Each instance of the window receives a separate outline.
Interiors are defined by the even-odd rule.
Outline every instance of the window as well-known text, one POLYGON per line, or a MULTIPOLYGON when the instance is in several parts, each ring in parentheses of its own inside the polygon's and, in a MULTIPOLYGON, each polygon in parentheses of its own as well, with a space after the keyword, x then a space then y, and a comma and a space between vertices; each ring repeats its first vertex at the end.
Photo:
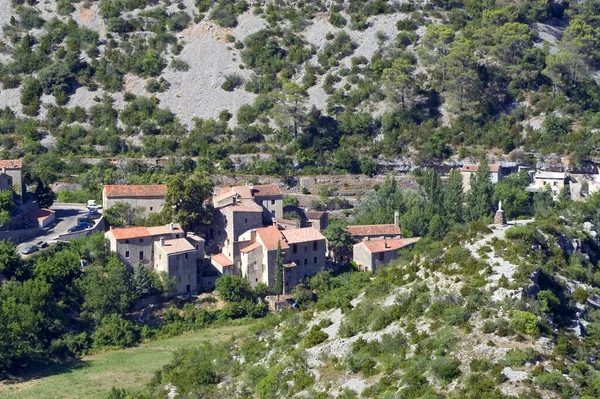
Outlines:
POLYGON ((308 263, 308 258, 305 258, 304 261, 304 265, 307 265, 308 263))
POLYGON ((308 246, 304 246, 304 252, 306 253, 308 250, 308 246))
POLYGON ((275 205, 276 201, 277 200, 271 200, 271 205, 275 205))
POLYGON ((130 256, 130 252, 129 251, 125 251, 125 258, 129 258, 130 256))
POLYGON ((176 234, 175 237, 178 238, 179 238, 179 234, 176 234))
POLYGON ((150 207, 149 210, 152 211, 153 211, 153 207, 150 207))
POLYGON ((292 245, 293 253, 297 253, 297 244, 294 244, 292 245))
POLYGON ((143 260, 144 255, 143 251, 140 251, 139 254, 139 259, 142 260, 143 260))
POLYGON ((125 241, 125 244, 129 244, 129 240, 127 238, 125 241))
POLYGON ((384 252, 380 252, 382 253, 379 253, 379 260, 383 261, 384 259, 384 252))
POLYGON ((159 256, 159 260, 162 259, 162 255, 160 253, 159 256))
POLYGON ((188 253, 184 254, 185 259, 188 259, 188 254, 186 254, 188 253))
POLYGON ((144 241, 141 237, 139 240, 140 243, 143 243, 144 241))
POLYGON ((313 249, 314 251, 318 250, 318 242, 316 241, 314 242, 313 243, 313 249))
POLYGON ((272 217, 276 217, 276 211, 274 210, 271 211, 272 217))
POLYGON ((314 262, 316 265, 317 261, 317 257, 314 257, 314 262))
POLYGON ((180 255, 176 255, 176 260, 179 261, 180 259, 180 255))
POLYGON ((246 224, 248 223, 248 219, 246 217, 244 220, 245 225, 246 224))
POLYGON ((191 285, 187 284, 189 285, 186 285, 186 292, 189 293, 191 292, 191 285))

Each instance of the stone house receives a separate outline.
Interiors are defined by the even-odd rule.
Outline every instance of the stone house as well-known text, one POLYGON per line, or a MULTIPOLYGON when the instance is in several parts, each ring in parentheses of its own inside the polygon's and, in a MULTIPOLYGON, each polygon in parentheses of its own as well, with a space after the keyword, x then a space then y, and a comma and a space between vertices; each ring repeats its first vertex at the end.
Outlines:
POLYGON ((116 253, 124 263, 133 268, 139 264, 143 264, 147 268, 157 272, 164 271, 170 276, 176 278, 176 293, 181 294, 196 292, 198 288, 197 277, 198 265, 202 263, 204 258, 204 239, 192 234, 185 234, 180 225, 171 223, 165 226, 113 228, 104 234, 109 242, 110 250, 116 253))
POLYGON ((37 221, 38 227, 43 228, 49 227, 55 220, 55 213, 53 210, 46 208, 38 208, 33 211, 30 214, 31 219, 37 221))
POLYGON ((569 183, 567 174, 564 172, 557 172, 537 170, 533 178, 533 191, 541 191, 546 189, 549 187, 552 193, 553 199, 557 200, 560 193, 565 187, 569 183))
POLYGON ((387 239, 397 239, 402 238, 400 228, 397 224, 380 224, 378 225, 353 225, 347 226, 347 230, 356 241, 380 240, 387 239))
POLYGON ((154 243, 162 238, 168 239, 183 238, 185 234, 180 225, 171 223, 165 226, 143 227, 137 227, 115 228, 111 227, 109 231, 104 234, 109 243, 110 250, 118 255, 124 263, 133 268, 140 263, 149 268, 153 268, 153 257, 154 243))
POLYGON ((22 203, 23 194, 27 192, 22 174, 22 164, 21 160, 0 160, 0 190, 4 190, 11 191, 16 194, 16 200, 20 203, 22 203))
POLYGON ((156 213, 161 212, 165 204, 165 198, 167 191, 167 185, 104 185, 102 193, 102 204, 104 209, 108 209, 118 202, 124 202, 131 205, 134 208, 142 208, 144 217, 151 213, 156 213))
POLYGON ((361 241, 353 246, 353 260, 358 264, 360 269, 366 271, 376 271, 378 267, 385 265, 398 258, 398 252, 400 249, 409 247, 419 240, 419 236, 415 238, 401 239, 387 239, 367 241, 361 241))
POLYGON ((248 231, 242 235, 231 253, 223 253, 212 256, 211 261, 214 267, 225 272, 244 276, 254 288, 259 283, 263 283, 273 288, 275 284, 277 248, 281 245, 284 267, 284 293, 288 292, 302 280, 311 276, 325 269, 326 263, 326 238, 313 227, 288 230, 280 230, 273 226, 269 226, 248 231))
POLYGON ((278 185, 274 184, 270 185, 253 185, 251 184, 243 186, 227 187, 219 190, 213 198, 213 203, 216 208, 223 204, 229 203, 231 197, 236 197, 243 200, 250 200, 261 206, 263 213, 263 219, 270 222, 272 218, 283 218, 283 193, 278 185))
POLYGON ((186 237, 170 239, 161 238, 154 242, 154 270, 157 272, 165 271, 168 275, 176 278, 176 290, 177 294, 189 294, 198 290, 198 278, 197 280, 198 263, 203 260, 204 254, 204 242, 200 237, 193 235, 186 237))
POLYGON ((325 230, 328 226, 328 212, 310 211, 305 211, 304 213, 306 221, 303 223, 304 227, 313 227, 319 231, 325 230))

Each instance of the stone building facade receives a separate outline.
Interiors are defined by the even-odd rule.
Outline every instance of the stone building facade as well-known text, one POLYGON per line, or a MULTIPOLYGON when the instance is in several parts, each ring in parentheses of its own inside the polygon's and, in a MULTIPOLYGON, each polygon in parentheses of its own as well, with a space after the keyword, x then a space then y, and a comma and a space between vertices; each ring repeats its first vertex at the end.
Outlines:
POLYGON ((167 191, 167 185, 104 185, 102 193, 102 204, 104 209, 108 209, 112 206, 119 202, 123 202, 128 204, 135 208, 142 208, 144 217, 149 215, 147 214, 161 212, 165 204, 165 198, 167 191))
POLYGON ((0 190, 4 190, 11 191, 17 195, 15 197, 18 203, 22 203, 23 194, 27 192, 22 174, 22 164, 21 160, 0 160, 0 190))
POLYGON ((198 263, 202 261, 204 256, 204 241, 200 238, 194 235, 183 238, 166 239, 162 238, 154 242, 154 270, 157 272, 165 272, 170 276, 176 278, 176 290, 177 294, 189 294, 198 291, 198 263))
POLYGON ((378 240, 387 239, 397 239, 402 238, 400 228, 397 224, 380 224, 378 225, 353 225, 347 226, 347 230, 356 241, 378 240))
POLYGON ((385 265, 398 258, 398 250, 412 246, 420 238, 416 238, 404 239, 389 239, 362 241, 354 245, 353 250, 353 260, 358 264, 360 269, 366 271, 376 271, 378 267, 385 265))

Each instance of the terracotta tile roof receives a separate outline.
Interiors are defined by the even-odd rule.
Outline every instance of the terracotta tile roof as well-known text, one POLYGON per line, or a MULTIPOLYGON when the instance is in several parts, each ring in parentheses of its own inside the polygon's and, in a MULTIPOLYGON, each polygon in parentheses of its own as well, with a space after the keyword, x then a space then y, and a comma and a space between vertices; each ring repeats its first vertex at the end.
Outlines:
POLYGON ((219 254, 213 255, 211 256, 211 260, 214 261, 223 267, 229 267, 234 265, 232 261, 223 254, 221 253, 217 253, 219 254))
POLYGON ((281 248, 285 249, 289 248, 281 232, 274 226, 267 227, 255 229, 258 236, 264 245, 268 250, 277 250, 278 244, 278 240, 281 244, 281 248))
POLYGON ((111 228, 107 234, 112 234, 116 240, 120 240, 136 238, 150 237, 151 236, 146 227, 130 227, 126 228, 111 228))
POLYGON ((362 241, 354 246, 364 245, 367 250, 371 253, 376 253, 392 251, 396 251, 402 248, 413 244, 418 241, 421 237, 414 237, 416 238, 400 239, 377 240, 367 241, 362 241))
POLYGON ((22 164, 21 160, 17 159, 18 160, 0 160, 0 168, 15 169, 20 169, 22 168, 22 164))
POLYGON ((259 248, 262 248, 262 244, 261 244, 257 242, 254 242, 249 245, 241 249, 240 250, 241 253, 247 253, 255 250, 259 248))
POLYGON ((167 185, 105 185, 104 189, 107 198, 117 198, 140 197, 165 197, 167 192, 167 185))
POLYGON ((250 186, 246 185, 247 186, 236 186, 232 188, 233 191, 238 194, 241 198, 246 199, 251 199, 253 198, 252 193, 250 190, 250 186))
POLYGON ((255 185, 253 188, 253 194, 255 198, 279 196, 282 197, 283 193, 279 185, 275 184, 269 185, 255 185))
POLYGON ((179 224, 174 224, 172 232, 170 225, 161 226, 143 227, 138 227, 112 228, 108 231, 118 240, 148 237, 170 234, 171 233, 184 233, 179 224))
POLYGON ((41 221, 45 220, 55 214, 55 211, 46 208, 42 208, 34 211, 30 214, 31 216, 39 221, 41 221))
POLYGON ((183 229, 181 227, 178 223, 174 223, 173 226, 172 231, 170 224, 165 225, 161 226, 155 226, 147 227, 148 233, 152 236, 171 234, 171 233, 176 234, 181 234, 183 233, 183 229))
POLYGON ((305 228, 295 229, 289 230, 285 230, 281 232, 288 244, 303 243, 312 241, 325 240, 325 237, 316 229, 312 227, 305 228))
POLYGON ((262 213, 263 210, 262 207, 250 200, 238 200, 234 203, 227 204, 219 208, 225 210, 225 209, 229 210, 233 212, 251 212, 262 213))
POLYGON ((213 197, 213 202, 219 202, 227 198, 229 198, 235 195, 236 194, 231 188, 227 187, 226 187, 217 192, 213 197))
POLYGON ((376 236, 397 235, 401 234, 400 228, 396 225, 392 224, 381 224, 377 225, 357 225, 347 226, 347 229, 351 235, 356 236, 376 236))
POLYGON ((309 219, 320 219, 323 215, 327 214, 327 212, 311 211, 307 212, 305 212, 305 216, 309 219))
POLYGON ((162 251, 168 255, 186 252, 191 252, 195 251, 195 247, 185 238, 178 238, 174 239, 164 240, 164 246, 161 246, 161 242, 155 242, 155 248, 160 251, 162 251))
MULTIPOLYGON (((459 170, 462 172, 474 172, 478 171, 479 167, 478 165, 465 165, 459 170)), ((500 165, 498 164, 490 164, 492 165, 488 165, 488 170, 489 172, 493 172, 495 173, 499 171, 500 165)))

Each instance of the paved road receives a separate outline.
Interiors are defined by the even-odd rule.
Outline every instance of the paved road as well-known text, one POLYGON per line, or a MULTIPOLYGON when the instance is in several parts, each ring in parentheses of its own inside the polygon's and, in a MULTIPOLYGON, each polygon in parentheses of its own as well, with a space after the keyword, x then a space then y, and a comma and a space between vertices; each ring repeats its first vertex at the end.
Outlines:
POLYGON ((60 203, 52 206, 51 209, 55 211, 56 221, 54 227, 47 231, 45 235, 39 236, 27 242, 22 243, 17 246, 19 252, 26 247, 34 244, 40 241, 45 241, 49 243, 55 242, 59 235, 67 233, 68 229, 76 225, 78 217, 83 215, 88 212, 85 204, 72 204, 60 203))

